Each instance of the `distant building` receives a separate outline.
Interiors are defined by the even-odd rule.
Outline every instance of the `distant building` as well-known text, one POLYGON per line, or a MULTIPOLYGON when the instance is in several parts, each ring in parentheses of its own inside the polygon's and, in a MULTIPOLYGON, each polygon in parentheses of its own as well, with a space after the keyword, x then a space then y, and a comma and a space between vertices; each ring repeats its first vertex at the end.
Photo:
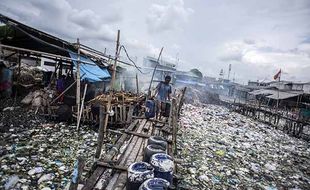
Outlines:
POLYGON ((190 85, 195 86, 206 86, 205 83, 202 82, 202 78, 201 78, 193 73, 194 72, 177 71, 176 70, 175 77, 175 84, 179 86, 186 86, 190 85))
POLYGON ((269 86, 269 83, 256 81, 248 81, 248 86, 252 87, 265 86, 269 86))
POLYGON ((273 82, 269 82, 269 86, 274 87, 275 87, 280 90, 297 91, 303 91, 303 88, 305 84, 308 84, 306 83, 301 83, 286 81, 279 81, 281 82, 271 81, 273 82))
POLYGON ((171 77, 174 78, 174 74, 176 71, 176 64, 170 63, 172 62, 164 61, 160 60, 158 65, 157 59, 149 56, 147 56, 146 58, 145 56, 143 63, 144 69, 149 70, 153 70, 156 66, 157 65, 156 71, 154 76, 154 80, 164 80, 164 77, 167 75, 173 76, 171 77))
POLYGON ((204 82, 207 83, 212 83, 216 81, 216 79, 217 78, 213 77, 204 76, 203 79, 204 82))

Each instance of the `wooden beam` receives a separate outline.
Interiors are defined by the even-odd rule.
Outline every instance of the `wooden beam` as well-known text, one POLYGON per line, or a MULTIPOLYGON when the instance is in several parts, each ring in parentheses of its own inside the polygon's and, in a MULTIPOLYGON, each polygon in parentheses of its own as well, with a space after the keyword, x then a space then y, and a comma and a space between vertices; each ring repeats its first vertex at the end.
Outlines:
MULTIPOLYGON (((68 62, 74 61, 78 61, 79 60, 75 59, 72 58, 59 55, 48 53, 40 51, 33 50, 22 48, 12 46, 1 44, 0 43, 0 47, 1 47, 12 50, 18 51, 31 53, 35 54, 46 55, 45 57, 51 59, 57 58, 62 60, 63 62, 64 60, 68 62), (49 55, 50 57, 50 58, 48 57, 49 55)), ((85 61, 80 60, 80 62, 85 64, 94 65, 93 63, 85 61)))
MULTIPOLYGON (((164 124, 168 124, 168 122, 156 119, 149 118, 151 119, 147 119, 148 121, 160 123, 164 124)), ((134 116, 131 118, 136 119, 146 119, 143 115, 142 117, 140 116, 134 116)))
POLYGON ((127 167, 122 166, 118 165, 113 165, 106 162, 102 162, 98 161, 96 162, 97 166, 99 166, 109 168, 110 168, 122 171, 127 171, 127 167))
POLYGON ((139 133, 131 131, 125 130, 124 132, 128 134, 140 137, 145 138, 149 138, 150 136, 150 135, 139 133))

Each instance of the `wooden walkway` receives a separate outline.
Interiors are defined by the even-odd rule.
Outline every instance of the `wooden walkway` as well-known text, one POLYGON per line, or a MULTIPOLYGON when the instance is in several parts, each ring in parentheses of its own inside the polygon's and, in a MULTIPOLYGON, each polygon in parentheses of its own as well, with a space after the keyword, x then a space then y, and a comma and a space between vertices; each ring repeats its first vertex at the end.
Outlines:
POLYGON ((168 143, 168 154, 173 157, 176 152, 176 144, 177 122, 184 96, 186 88, 185 88, 172 100, 172 104, 170 117, 167 119, 158 121, 153 119, 149 120, 143 118, 133 117, 132 123, 124 130, 114 131, 116 130, 107 130, 113 133, 120 134, 120 135, 111 149, 102 154, 101 158, 96 162, 94 163, 93 172, 86 182, 82 189, 85 190, 96 189, 121 190, 126 189, 127 171, 128 166, 135 162, 142 161, 145 147, 147 146, 147 141, 149 137, 155 135, 164 137, 168 143))
POLYGON ((268 109, 263 107, 259 108, 255 106, 247 104, 235 103, 231 103, 227 105, 229 106, 229 108, 243 115, 251 117, 254 119, 264 122, 274 127, 283 131, 288 134, 298 138, 302 138, 306 140, 310 140, 310 123, 309 121, 301 120, 296 119, 288 116, 283 112, 271 109, 268 109))

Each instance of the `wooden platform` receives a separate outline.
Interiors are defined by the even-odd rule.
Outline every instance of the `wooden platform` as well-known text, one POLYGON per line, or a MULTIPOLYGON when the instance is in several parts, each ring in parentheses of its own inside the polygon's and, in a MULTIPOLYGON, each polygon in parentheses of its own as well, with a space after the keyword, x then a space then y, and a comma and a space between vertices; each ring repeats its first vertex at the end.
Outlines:
POLYGON ((113 147, 101 154, 100 159, 94 163, 91 175, 84 183, 83 190, 98 189, 105 189, 122 190, 126 188, 127 174, 127 170, 128 166, 135 162, 143 161, 144 150, 147 145, 147 141, 150 136, 155 135, 164 137, 168 143, 168 149, 167 151, 170 156, 174 157, 176 150, 177 121, 183 101, 184 95, 186 88, 184 88, 172 99, 172 103, 170 117, 159 120, 152 119, 148 120, 142 117, 134 117, 130 125, 126 129, 118 130, 108 130, 108 132, 118 134, 118 139, 114 139, 113 147))
MULTIPOLYGON (((103 158, 98 161, 96 165, 96 169, 91 176, 87 181, 83 189, 113 189, 120 190, 126 188, 127 172, 127 168, 131 163, 142 161, 143 159, 144 150, 147 145, 147 140, 149 136, 153 135, 157 135, 162 136, 168 140, 169 143, 172 139, 172 134, 167 134, 166 130, 169 128, 168 123, 166 125, 161 123, 145 120, 147 119, 137 119, 123 133, 116 143, 120 142, 124 140, 124 143, 118 148, 117 146, 113 147, 110 151, 103 155, 103 158), (113 151, 118 152, 111 156, 113 151)), ((169 144, 168 149, 168 154, 172 155, 172 147, 170 142, 169 144)))
POLYGON ((272 126, 277 129, 281 130, 288 134, 298 138, 302 138, 306 140, 310 140, 309 128, 310 124, 309 121, 305 120, 300 120, 295 118, 289 117, 287 113, 283 112, 283 110, 271 109, 273 108, 265 107, 256 107, 255 105, 236 103, 230 103, 226 105, 228 107, 234 111, 246 116, 252 117, 252 118, 268 124, 272 126))

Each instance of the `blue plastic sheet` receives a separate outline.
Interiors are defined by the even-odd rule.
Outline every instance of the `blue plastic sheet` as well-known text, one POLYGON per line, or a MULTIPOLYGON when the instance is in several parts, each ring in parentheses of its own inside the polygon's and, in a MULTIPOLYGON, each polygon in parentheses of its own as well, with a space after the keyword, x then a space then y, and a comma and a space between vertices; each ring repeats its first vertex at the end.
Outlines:
MULTIPOLYGON (((81 63, 80 66, 80 75, 82 76, 81 80, 86 80, 90 82, 94 82, 103 81, 103 79, 107 79, 112 77, 111 76, 107 70, 108 69, 102 69, 93 62, 92 60, 85 56, 81 55, 80 56, 81 63), (83 62, 87 62, 88 63, 83 63, 83 62)), ((74 65, 76 68, 78 56, 76 53, 70 52, 69 53, 70 56, 73 60, 74 65)))

